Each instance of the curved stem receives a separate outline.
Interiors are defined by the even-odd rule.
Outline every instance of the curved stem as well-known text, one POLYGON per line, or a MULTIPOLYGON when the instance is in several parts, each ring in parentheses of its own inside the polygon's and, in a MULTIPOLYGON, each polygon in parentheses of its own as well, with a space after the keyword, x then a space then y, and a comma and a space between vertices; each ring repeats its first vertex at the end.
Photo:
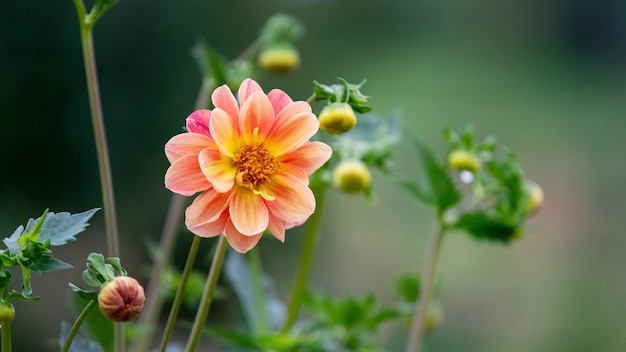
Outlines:
POLYGON ((79 315, 74 323, 72 327, 62 348, 61 352, 67 352, 70 348, 73 341, 80 327, 85 319, 92 308, 96 306, 96 300, 94 299, 88 303, 79 315))
POLYGON ((325 194, 327 186, 323 185, 313 189, 317 203, 315 211, 308 220, 307 229, 305 235, 304 242, 299 262, 296 273, 295 280, 287 310, 287 317, 281 329, 281 333, 287 333, 297 319, 302 303, 303 296, 307 286, 310 270, 312 263, 315 250, 318 240, 319 229, 321 222, 322 209, 324 204, 325 194))
POLYGON ((194 236, 182 274, 181 278, 170 312, 161 342, 160 352, 165 352, 174 329, 174 325, 183 300, 186 286, 193 267, 200 243, 201 237, 194 235, 194 236))
POLYGON ((217 283, 225 255, 228 247, 228 243, 224 235, 220 235, 207 280, 205 286, 200 304, 185 351, 188 352, 193 352, 198 344, 212 301, 213 293, 217 283))
POLYGON ((441 222, 438 222, 432 234, 424 262, 420 279, 420 290, 415 311, 409 333, 406 352, 420 352, 425 330, 425 320, 429 301, 432 289, 433 280, 436 269, 438 255, 445 229, 441 222))

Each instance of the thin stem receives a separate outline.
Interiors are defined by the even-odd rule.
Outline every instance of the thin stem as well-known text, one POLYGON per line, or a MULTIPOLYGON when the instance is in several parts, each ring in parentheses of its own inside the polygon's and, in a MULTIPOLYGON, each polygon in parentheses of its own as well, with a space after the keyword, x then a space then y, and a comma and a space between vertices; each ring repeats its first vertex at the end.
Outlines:
POLYGON ((202 238, 198 236, 194 235, 193 241, 192 241, 184 268, 182 274, 180 282, 175 296, 165 328, 161 343, 160 351, 165 352, 174 329, 175 322, 177 318, 184 296, 186 286, 193 267, 200 244, 202 238))
POLYGON ((72 327, 62 348, 61 352, 67 352, 70 348, 73 341, 80 327, 85 319, 92 308, 96 306, 96 301, 97 300, 93 299, 86 305, 77 318, 72 327))
POLYGON ((217 246, 203 293, 202 298, 185 351, 190 352, 194 351, 200 339, 213 297, 213 293, 217 283, 228 245, 225 235, 220 235, 217 246))
POLYGON ((107 239, 107 245, 108 255, 112 257, 119 257, 118 233, 112 179, 107 143, 99 89, 92 32, 93 27, 85 24, 81 21, 81 34, 89 100, 99 168, 107 239))
POLYGON ((8 321, 4 323, 3 323, 1 327, 0 328, 1 348, 0 352, 10 352, 12 351, 11 330, 11 323, 12 322, 8 321))
POLYGON ((287 317, 281 329, 281 333, 287 333, 297 319, 302 303, 304 292, 305 292, 316 246, 318 241, 318 235, 321 222, 322 212, 325 196, 326 186, 320 186, 313 189, 317 203, 315 211, 307 222, 307 229, 305 235, 304 242, 299 262, 296 273, 295 280, 287 310, 287 317))
MULTIPOLYGON (((103 202, 107 243, 107 252, 109 257, 120 257, 117 225, 113 187, 110 164, 100 96, 94 49, 92 32, 93 26, 93 22, 88 22, 84 11, 84 7, 81 1, 75 0, 80 26, 83 53, 92 121, 97 153, 103 202)), ((117 352, 124 352, 124 326, 120 323, 114 323, 114 345, 117 352)))
POLYGON ((269 331, 268 324, 267 307, 263 283, 263 274, 261 261, 258 246, 246 254, 249 265, 251 277, 253 293, 254 304, 256 315, 255 334, 261 336, 269 331))
POLYGON ((420 352, 425 330, 425 320, 435 274, 438 255, 445 229, 440 220, 433 231, 425 258, 420 279, 420 290, 411 326, 409 332, 409 336, 407 344, 406 352, 420 352))

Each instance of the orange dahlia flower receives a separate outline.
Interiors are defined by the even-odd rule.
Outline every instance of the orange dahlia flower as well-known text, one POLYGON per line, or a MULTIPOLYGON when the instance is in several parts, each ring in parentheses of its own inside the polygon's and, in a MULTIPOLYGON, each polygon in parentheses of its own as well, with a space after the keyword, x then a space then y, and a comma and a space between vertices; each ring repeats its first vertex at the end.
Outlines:
POLYGON ((241 84, 238 93, 239 103, 226 85, 217 88, 212 94, 213 110, 198 110, 191 114, 186 121, 188 132, 173 136, 165 146, 165 153, 171 164, 165 175, 165 186, 172 191, 187 196, 202 192, 187 209, 185 223, 189 230, 201 237, 212 237, 223 233, 234 250, 244 253, 254 247, 266 229, 282 242, 285 237, 285 230, 303 223, 315 210, 315 198, 308 185, 308 176, 320 167, 331 157, 332 149, 326 144, 308 140, 319 130, 319 123, 309 104, 303 101, 293 101, 284 91, 276 89, 266 94, 254 80, 248 79, 241 84))

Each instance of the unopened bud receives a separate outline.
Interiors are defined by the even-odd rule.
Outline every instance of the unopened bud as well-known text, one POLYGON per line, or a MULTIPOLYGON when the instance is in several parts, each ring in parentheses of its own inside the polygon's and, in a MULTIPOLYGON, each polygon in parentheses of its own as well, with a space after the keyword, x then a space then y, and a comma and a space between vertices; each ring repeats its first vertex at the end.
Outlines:
POLYGON ((371 174, 368 168, 363 162, 356 160, 351 161, 343 161, 336 167, 333 173, 333 185, 337 188, 346 193, 360 193, 365 191, 371 187, 371 174))
POLYGON ((99 294, 98 299, 99 308, 103 315, 109 319, 116 322, 125 322, 131 320, 140 313, 143 309, 145 299, 144 290, 136 279, 126 276, 118 276, 103 286, 99 294))
POLYGON ((300 65, 300 57, 296 48, 290 44, 274 44, 262 50, 258 58, 259 66, 265 70, 277 72, 286 72, 291 71, 300 65))
POLYGON ((537 184, 529 180, 524 180, 524 189, 528 196, 528 200, 526 205, 526 209, 530 215, 534 214, 540 209, 544 202, 544 194, 542 188, 537 184))
POLYGON ((481 166, 481 162, 479 158, 474 154, 466 150, 461 149, 457 149, 452 151, 448 156, 447 162, 449 167, 459 170, 464 171, 469 171, 473 173, 477 171, 481 166))
POLYGON ((357 121, 354 111, 348 103, 343 103, 335 102, 325 106, 319 116, 320 128, 330 134, 337 135, 341 135, 351 130, 356 125, 357 121))
POLYGON ((15 317, 15 311, 14 307, 10 302, 4 301, 0 301, 0 327, 4 324, 12 321, 15 317))

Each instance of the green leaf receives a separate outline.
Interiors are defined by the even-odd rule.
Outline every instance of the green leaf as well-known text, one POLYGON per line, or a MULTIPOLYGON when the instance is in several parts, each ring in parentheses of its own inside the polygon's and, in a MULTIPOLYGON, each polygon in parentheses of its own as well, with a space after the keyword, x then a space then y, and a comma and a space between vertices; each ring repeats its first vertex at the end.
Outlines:
POLYGON ((204 39, 199 39, 192 49, 191 54, 201 71, 204 78, 213 77, 215 81, 215 86, 220 86, 228 82, 227 81, 224 60, 214 49, 212 49, 204 39))
POLYGON ((98 298, 98 296, 99 290, 85 290, 71 283, 67 283, 72 291, 76 293, 82 298, 86 300, 94 300, 98 298))
MULTIPOLYGON (((253 331, 258 331, 259 327, 255 325, 258 323, 257 310, 255 306, 254 291, 252 284, 252 274, 245 256, 234 251, 230 250, 226 258, 223 269, 225 276, 231 285, 241 307, 247 326, 253 331)), ((266 315, 268 319, 267 324, 272 328, 277 328, 284 321, 285 315, 285 308, 283 303, 279 299, 273 287, 273 283, 271 279, 268 275, 263 274, 261 278, 261 283, 263 287, 263 294, 265 301, 265 305, 266 315)))
MULTIPOLYGON (((79 233, 83 232, 88 225, 89 220, 100 208, 95 208, 84 212, 76 214, 71 214, 67 212, 55 213, 50 212, 42 223, 41 232, 39 239, 39 243, 50 239, 50 244, 54 246, 59 246, 76 240, 75 236, 79 233)), ((29 231, 29 226, 27 224, 26 231, 29 231)))
POLYGON ((117 257, 109 257, 107 259, 110 265, 116 270, 117 270, 120 276, 126 276, 128 275, 127 272, 121 265, 120 259, 117 257))
POLYGON ((22 294, 24 297, 28 297, 32 293, 32 289, 30 281, 31 276, 29 267, 20 264, 23 281, 22 288, 22 294))
POLYGON ((420 288, 420 279, 419 275, 407 275, 409 274, 403 276, 397 281, 396 285, 396 289, 403 301, 408 302, 415 302, 419 296, 420 288))
POLYGON ((42 256, 35 261, 29 268, 37 273, 52 271, 68 269, 73 267, 73 266, 50 256, 42 256))
POLYGON ((437 208, 438 214, 442 214, 448 209, 457 204, 461 199, 461 193, 457 190, 445 169, 437 160, 432 150, 422 143, 416 135, 413 135, 412 142, 420 158, 421 163, 426 175, 426 179, 429 196, 424 198, 428 199, 432 198, 437 208))
POLYGON ((468 212, 461 215, 455 224, 455 227, 461 229, 465 230, 471 235, 479 239, 483 239, 498 242, 507 243, 517 235, 518 231, 518 226, 505 220, 496 218, 480 211, 473 212, 468 212))

